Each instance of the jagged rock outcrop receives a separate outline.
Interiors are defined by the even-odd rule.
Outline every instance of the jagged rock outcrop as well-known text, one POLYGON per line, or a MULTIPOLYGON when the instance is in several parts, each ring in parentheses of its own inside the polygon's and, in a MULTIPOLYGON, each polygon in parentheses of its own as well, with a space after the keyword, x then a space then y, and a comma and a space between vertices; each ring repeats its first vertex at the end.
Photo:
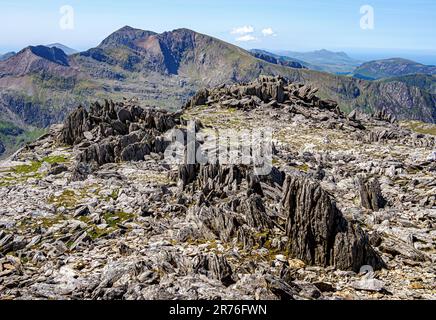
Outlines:
POLYGON ((208 89, 201 89, 203 90, 199 90, 187 103, 184 108, 191 108, 197 106, 203 105, 207 103, 207 98, 208 100, 209 93, 208 89))
POLYGON ((197 178, 198 170, 198 164, 191 164, 187 165, 180 165, 178 171, 178 178, 181 183, 182 188, 186 187, 187 185, 191 183, 197 178))
MULTIPOLYGON (((282 188, 281 213, 286 218, 285 233, 289 238, 288 249, 291 256, 298 258, 312 265, 327 266, 331 265, 344 270, 357 270, 364 265, 368 264, 376 268, 380 267, 382 263, 370 245, 368 237, 360 228, 345 219, 329 194, 321 188, 319 184, 299 175, 287 175, 282 188)), ((203 165, 201 166, 183 166, 179 169, 180 177, 191 184, 184 184, 185 190, 191 193, 198 189, 210 204, 213 199, 227 199, 227 204, 218 206, 205 205, 202 199, 191 212, 194 221, 200 229, 200 234, 207 238, 216 237, 226 242, 236 235, 245 246, 254 245, 259 241, 250 229, 261 231, 271 230, 277 222, 266 211, 263 198, 264 194, 259 180, 254 184, 252 175, 236 166, 203 165), (230 195, 244 187, 249 188, 257 185, 259 189, 255 191, 248 190, 242 198, 230 195)), ((276 184, 272 184, 267 177, 260 179, 271 184, 268 188, 277 188, 276 184)))
POLYGON ((279 104, 301 104, 305 106, 312 106, 328 110, 333 110, 340 115, 341 113, 336 102, 329 100, 323 100, 315 96, 319 88, 314 88, 310 85, 291 83, 282 77, 261 76, 256 80, 247 84, 236 84, 227 86, 223 85, 212 89, 205 89, 200 91, 191 99, 186 103, 185 108, 191 108, 197 106, 204 105, 219 104, 225 107, 229 107, 247 109, 251 109, 261 105, 268 104, 273 107, 279 104))
POLYGON ((64 128, 61 133, 60 140, 63 143, 70 145, 79 144, 84 138, 84 133, 90 130, 91 125, 89 120, 89 116, 87 110, 82 106, 80 106, 70 114, 67 118, 64 124, 64 128))
POLYGON ((86 139, 90 141, 94 141, 113 136, 123 136, 138 130, 156 130, 163 133, 172 128, 179 122, 179 118, 177 114, 168 113, 163 110, 158 110, 154 108, 143 108, 132 103, 116 103, 106 100, 103 106, 97 102, 91 105, 89 112, 80 106, 67 117, 60 138, 60 142, 72 145, 76 145, 86 139))
POLYGON ((405 145, 416 147, 431 148, 436 146, 436 137, 431 135, 413 133, 409 130, 396 126, 391 126, 389 127, 383 127, 375 128, 369 131, 366 131, 361 140, 365 141, 367 143, 374 143, 376 142, 385 144, 388 141, 395 141, 400 144, 405 145))
POLYGON ((295 300, 295 297, 298 296, 299 291, 301 291, 301 288, 297 285, 288 283, 282 279, 268 275, 265 280, 266 280, 269 288, 274 294, 282 300, 286 301, 289 300, 295 300))
MULTIPOLYGON (((77 157, 78 162, 89 164, 94 163, 98 166, 108 163, 123 161, 139 161, 152 152, 162 153, 170 143, 161 136, 180 122, 179 115, 151 108, 147 109, 138 106, 132 103, 115 103, 111 101, 105 101, 104 106, 97 103, 91 105, 89 112, 81 106, 72 112, 65 122, 59 138, 60 143, 77 146, 82 150, 77 157)), ((83 176, 78 171, 76 177, 83 176)))
POLYGON ((195 188, 201 188, 204 194, 207 194, 212 191, 223 192, 230 190, 236 190, 241 182, 243 176, 245 176, 246 170, 245 168, 241 168, 235 165, 224 166, 217 164, 209 164, 205 165, 193 164, 179 166, 178 176, 182 183, 182 187, 185 188, 189 183, 195 182, 195 188))
POLYGON ((245 214, 247 220, 247 224, 251 227, 256 228, 262 230, 267 230, 272 229, 274 225, 272 219, 267 215, 265 207, 262 198, 257 194, 252 194, 242 205, 241 211, 245 214))
POLYGON ((180 166, 179 171, 179 179, 185 179, 181 181, 190 181, 189 184, 182 185, 186 193, 193 194, 200 192, 196 206, 191 208, 189 218, 198 227, 200 236, 210 239, 216 238, 225 241, 229 241, 235 237, 242 238, 247 237, 250 238, 241 242, 246 242, 250 241, 254 245, 253 233, 260 231, 266 231, 274 227, 273 219, 267 214, 263 199, 260 194, 263 194, 262 189, 259 183, 257 192, 248 192, 253 185, 251 182, 253 178, 251 173, 247 173, 247 168, 235 166, 225 166, 217 164, 209 165, 196 166, 190 165, 180 166), (240 195, 242 186, 249 189, 240 195), (221 198, 220 204, 213 205, 211 204, 221 198), (251 230, 243 230, 246 228, 251 230))
POLYGON ((394 123, 397 121, 396 117, 386 110, 384 109, 383 109, 374 113, 372 116, 375 120, 385 121, 390 123, 394 123))
POLYGON ((325 266, 332 265, 340 269, 357 271, 364 265, 381 266, 375 255, 367 236, 359 227, 353 225, 344 218, 332 199, 318 184, 298 176, 287 176, 283 189, 282 209, 287 218, 286 227, 286 233, 289 237, 289 243, 288 247, 291 254, 309 264, 325 266))
POLYGON ((399 139, 401 133, 395 130, 387 129, 381 129, 377 130, 373 130, 368 133, 367 140, 369 142, 382 142, 386 140, 392 140, 399 139))

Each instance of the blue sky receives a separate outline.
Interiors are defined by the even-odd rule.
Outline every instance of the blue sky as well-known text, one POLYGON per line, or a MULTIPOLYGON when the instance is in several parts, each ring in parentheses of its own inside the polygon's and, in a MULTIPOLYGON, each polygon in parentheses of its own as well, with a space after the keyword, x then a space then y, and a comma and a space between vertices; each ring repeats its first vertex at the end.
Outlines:
POLYGON ((306 0, 302 1, 290 0, 214 0, 154 0, 142 1, 126 0, 122 1, 48 0, 0 0, 0 18, 2 29, 0 36, 0 52, 20 49, 30 44, 43 44, 59 42, 80 50, 95 46, 110 33, 125 25, 160 32, 185 27, 234 43, 245 48, 263 48, 273 50, 282 49, 304 51, 317 49, 342 50, 356 55, 363 54, 384 54, 436 56, 436 0, 360 0, 306 0), (58 24, 61 17, 59 10, 64 5, 70 5, 74 10, 74 30, 62 30, 58 24), (360 10, 362 5, 371 5, 374 9, 374 30, 363 30, 360 26, 361 15, 360 10))

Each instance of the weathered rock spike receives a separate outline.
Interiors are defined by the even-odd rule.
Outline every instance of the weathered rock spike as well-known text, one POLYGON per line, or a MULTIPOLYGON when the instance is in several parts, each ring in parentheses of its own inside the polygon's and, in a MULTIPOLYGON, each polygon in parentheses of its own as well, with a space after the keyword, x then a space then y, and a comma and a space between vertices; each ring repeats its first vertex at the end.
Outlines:
POLYGON ((373 211, 378 211, 386 206, 386 201, 383 196, 381 192, 380 183, 377 178, 367 179, 362 178, 358 178, 358 182, 360 190, 360 194, 361 204, 363 208, 369 209, 373 211))
POLYGON ((358 270, 362 265, 370 264, 374 267, 380 267, 380 262, 375 255, 364 232, 358 227, 353 225, 344 218, 329 194, 322 189, 320 185, 303 177, 287 175, 283 189, 282 209, 287 218, 286 233, 289 237, 289 251, 293 256, 313 265, 327 266, 332 265, 339 269, 345 269, 358 270))

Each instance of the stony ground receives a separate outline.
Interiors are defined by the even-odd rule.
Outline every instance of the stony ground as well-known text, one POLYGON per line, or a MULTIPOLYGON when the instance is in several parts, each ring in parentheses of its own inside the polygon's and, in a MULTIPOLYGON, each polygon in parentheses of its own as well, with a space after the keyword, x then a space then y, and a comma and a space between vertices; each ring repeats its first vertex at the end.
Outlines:
MULTIPOLYGON (((418 134, 397 125, 393 119, 355 114, 348 117, 338 117, 336 111, 297 103, 274 101, 244 108, 244 98, 222 97, 201 102, 201 106, 192 105, 183 112, 182 119, 201 121, 203 132, 215 128, 243 128, 272 127, 275 151, 272 165, 288 174, 297 174, 319 181, 320 186, 329 194, 345 217, 367 232, 370 243, 386 265, 378 271, 364 273, 353 270, 339 270, 333 266, 318 266, 292 255, 284 244, 290 239, 283 233, 285 217, 273 215, 279 203, 272 198, 264 199, 266 211, 276 223, 270 230, 253 233, 258 242, 248 249, 237 236, 224 240, 222 236, 193 232, 193 224, 198 216, 200 191, 183 190, 178 177, 178 167, 166 163, 161 154, 151 152, 140 161, 121 161, 99 165, 83 180, 72 179, 80 147, 63 145, 57 141, 63 126, 54 126, 48 134, 0 164, 0 299, 276 299, 283 298, 306 299, 436 299, 436 163, 433 137, 418 134), (358 180, 360 176, 377 177, 385 204, 382 208, 364 208, 362 201, 362 190, 358 180), (364 129, 356 128, 356 123, 364 124, 364 129)), ((225 200, 210 200, 216 208, 225 200)), ((242 195, 247 187, 243 185, 239 191, 242 195)), ((301 94, 302 101, 308 97, 301 94)))

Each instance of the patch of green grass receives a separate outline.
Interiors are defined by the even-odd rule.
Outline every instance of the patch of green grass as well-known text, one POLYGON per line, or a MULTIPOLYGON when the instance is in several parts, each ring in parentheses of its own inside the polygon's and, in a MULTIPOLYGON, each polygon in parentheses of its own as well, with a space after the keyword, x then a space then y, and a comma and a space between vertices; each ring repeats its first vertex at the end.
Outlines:
POLYGON ((57 216, 43 218, 41 219, 42 225, 43 227, 48 228, 49 228, 66 220, 65 216, 61 215, 55 215, 57 216))
POLYGON ((119 211, 121 212, 109 213, 104 214, 104 219, 109 226, 113 228, 116 228, 119 223, 122 223, 134 218, 134 215, 132 214, 127 213, 123 212, 119 211))
POLYGON ((102 189, 100 185, 96 184, 91 184, 79 189, 71 190, 73 189, 67 189, 63 190, 61 194, 57 195, 50 195, 47 199, 47 203, 54 204, 57 208, 62 206, 68 209, 73 209, 87 198, 98 198, 100 201, 109 199, 107 195, 102 195, 101 192, 102 189))
POLYGON ((405 122, 400 122, 401 126, 405 127, 417 133, 424 134, 432 135, 436 136, 436 126, 435 124, 425 123, 418 121, 403 121, 405 122))
POLYGON ((0 188, 3 187, 9 187, 11 184, 12 183, 1 181, 0 182, 0 188))
POLYGON ((41 167, 44 162, 51 164, 58 163, 64 163, 68 161, 68 159, 63 156, 50 156, 45 158, 41 161, 33 161, 32 160, 30 164, 26 164, 15 166, 17 167, 12 168, 12 172, 19 175, 28 175, 37 173, 38 171, 41 167))
POLYGON ((14 177, 7 175, 9 176, 2 176, 0 179, 0 187, 6 187, 14 184, 18 179, 14 177))
POLYGON ((41 161, 32 161, 28 164, 24 164, 16 166, 3 172, 8 174, 1 177, 0 183, 0 187, 6 187, 18 182, 24 182, 31 178, 39 179, 43 179, 43 174, 38 172, 43 164, 44 163, 54 164, 55 163, 64 163, 70 161, 64 156, 50 156, 45 158, 41 161))
POLYGON ((51 164, 57 163, 59 164, 63 163, 68 162, 68 159, 64 156, 58 155, 60 156, 51 156, 44 158, 42 162, 45 162, 51 164))
POLYGON ((65 207, 66 208, 72 208, 76 206, 79 200, 79 196, 72 190, 66 190, 63 191, 61 195, 57 196, 57 197, 53 195, 49 197, 47 201, 51 204, 55 204, 60 207, 61 206, 65 207))
POLYGON ((104 200, 109 201, 111 199, 115 200, 115 202, 118 198, 120 189, 116 188, 118 189, 114 189, 110 195, 108 195, 108 197, 104 200))
POLYGON ((95 226, 94 226, 87 231, 88 236, 91 237, 92 240, 95 240, 103 237, 108 235, 109 234, 114 230, 109 228, 105 229, 100 229, 95 226))
POLYGON ((300 165, 296 167, 297 169, 306 173, 309 171, 309 166, 307 164, 304 164, 300 165))
MULTIPOLYGON (((87 230, 88 235, 94 240, 108 235, 115 230, 119 229, 118 224, 122 223, 134 218, 134 215, 123 212, 116 212, 114 213, 107 213, 103 215, 105 221, 108 226, 107 228, 103 229, 98 228, 96 225, 91 225, 87 230)), ((81 221, 90 224, 89 219, 81 219, 81 221)))
POLYGON ((42 162, 36 161, 32 161, 30 164, 20 165, 13 168, 12 171, 17 174, 22 175, 28 175, 34 173, 35 173, 41 168, 42 164, 42 162))

